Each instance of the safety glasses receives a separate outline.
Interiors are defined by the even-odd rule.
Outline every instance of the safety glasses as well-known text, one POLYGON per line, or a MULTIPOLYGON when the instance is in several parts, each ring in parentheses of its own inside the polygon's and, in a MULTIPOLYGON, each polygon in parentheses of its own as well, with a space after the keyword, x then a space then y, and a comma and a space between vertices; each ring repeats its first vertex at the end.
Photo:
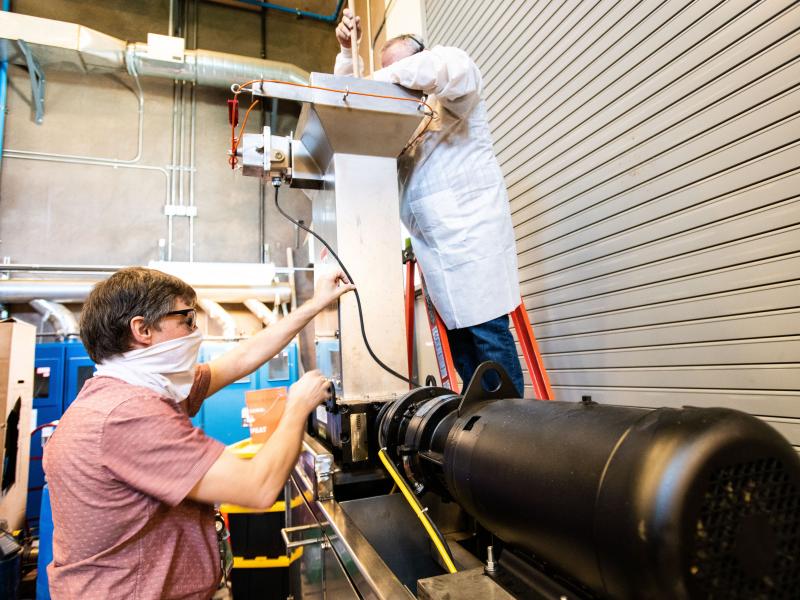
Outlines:
POLYGON ((190 329, 194 329, 196 325, 196 309, 192 308, 186 308, 188 309, 175 310, 167 312, 164 316, 179 315, 185 317, 185 323, 190 329))

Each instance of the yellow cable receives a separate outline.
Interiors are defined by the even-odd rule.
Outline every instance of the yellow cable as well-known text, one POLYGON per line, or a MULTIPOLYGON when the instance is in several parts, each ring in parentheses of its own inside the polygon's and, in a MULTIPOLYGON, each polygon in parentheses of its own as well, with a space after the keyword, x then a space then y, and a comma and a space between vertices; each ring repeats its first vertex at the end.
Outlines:
POLYGON ((378 454, 381 461, 415 513, 423 525, 440 554, 447 568, 450 573, 456 573, 457 570, 442 542, 436 534, 428 516, 423 510, 416 498, 408 487, 403 479, 386 455, 384 449, 380 449, 378 454))

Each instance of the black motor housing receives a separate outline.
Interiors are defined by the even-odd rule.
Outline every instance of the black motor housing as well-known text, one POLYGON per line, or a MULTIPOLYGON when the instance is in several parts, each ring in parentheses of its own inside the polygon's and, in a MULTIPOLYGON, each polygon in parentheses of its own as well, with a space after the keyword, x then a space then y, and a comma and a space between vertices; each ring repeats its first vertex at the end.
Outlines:
POLYGON ((601 596, 617 598, 795 597, 800 586, 800 459, 789 443, 771 427, 746 413, 722 408, 642 409, 595 404, 517 399, 505 376, 499 390, 485 391, 480 383, 484 369, 503 370, 499 365, 485 363, 476 373, 463 398, 435 388, 412 392, 387 410, 379 423, 383 443, 419 490, 429 488, 454 499, 482 525, 514 549, 552 567, 571 580, 601 596))

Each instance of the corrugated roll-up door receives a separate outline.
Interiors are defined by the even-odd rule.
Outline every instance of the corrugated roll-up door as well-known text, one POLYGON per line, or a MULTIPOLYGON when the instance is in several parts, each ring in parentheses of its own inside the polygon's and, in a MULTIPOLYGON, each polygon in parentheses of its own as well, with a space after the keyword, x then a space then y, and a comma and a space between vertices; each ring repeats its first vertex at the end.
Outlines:
POLYGON ((764 417, 800 448, 800 32, 800 3, 782 0, 747 1, 529 1, 427 0, 428 43, 459 46, 469 52, 481 68, 497 154, 506 178, 518 247, 522 292, 558 399, 575 400, 587 395, 600 402, 649 407, 665 405, 728 406, 764 417))

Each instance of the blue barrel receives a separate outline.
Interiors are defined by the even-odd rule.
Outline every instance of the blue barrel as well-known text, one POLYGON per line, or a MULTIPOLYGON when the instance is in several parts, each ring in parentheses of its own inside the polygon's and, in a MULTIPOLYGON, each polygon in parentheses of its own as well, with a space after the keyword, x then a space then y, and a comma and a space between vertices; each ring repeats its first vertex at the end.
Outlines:
POLYGON ((41 504, 39 528, 39 551, 37 565, 36 600, 50 600, 49 586, 47 574, 47 566, 52 562, 53 556, 53 528, 52 513, 48 486, 46 483, 43 488, 41 504))

